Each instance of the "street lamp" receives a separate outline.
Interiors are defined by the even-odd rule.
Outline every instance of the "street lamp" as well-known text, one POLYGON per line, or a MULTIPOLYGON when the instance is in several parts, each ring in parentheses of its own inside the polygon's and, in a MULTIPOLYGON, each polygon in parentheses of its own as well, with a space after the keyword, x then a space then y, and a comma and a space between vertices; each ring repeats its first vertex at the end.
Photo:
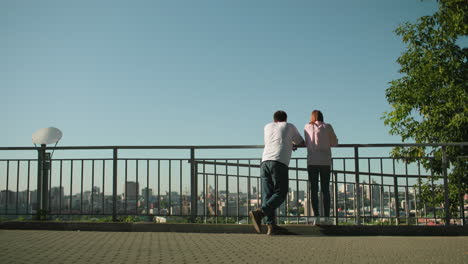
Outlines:
POLYGON ((38 150, 38 169, 37 192, 37 216, 39 220, 45 220, 47 213, 48 205, 49 183, 49 173, 51 166, 51 158, 53 153, 46 152, 46 148, 47 144, 53 144, 57 145, 63 134, 60 130, 54 127, 49 127, 40 129, 32 135, 32 141, 35 146, 39 145, 41 146, 38 150))

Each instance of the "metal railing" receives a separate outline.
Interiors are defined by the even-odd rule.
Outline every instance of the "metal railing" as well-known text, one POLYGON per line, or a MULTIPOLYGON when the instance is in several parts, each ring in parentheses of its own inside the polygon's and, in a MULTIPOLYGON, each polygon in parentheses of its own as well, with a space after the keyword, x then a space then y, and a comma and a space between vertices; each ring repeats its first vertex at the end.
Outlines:
MULTIPOLYGON (((137 216, 162 220, 172 217, 186 218, 192 221, 249 223, 248 212, 261 205, 260 158, 209 158, 196 156, 202 151, 228 152, 234 150, 262 149, 260 145, 238 146, 87 146, 65 147, 2 147, 0 151, 37 151, 37 158, 22 159, 14 158, 0 159, 0 215, 11 217, 23 215, 50 217, 63 217, 70 216, 111 217, 113 221, 118 221, 120 217, 137 216), (111 157, 99 158, 50 158, 47 151, 63 151, 67 153, 80 150, 95 151, 113 151, 111 157), (119 157, 121 153, 128 150, 182 151, 177 158, 119 157)), ((450 169, 445 156, 444 170, 438 179, 432 171, 427 171, 420 165, 424 159, 435 159, 435 157, 422 157, 406 163, 404 159, 387 156, 376 155, 360 156, 360 150, 421 146, 439 148, 445 152, 446 147, 467 147, 468 143, 443 143, 439 144, 341 144, 335 149, 352 150, 347 156, 333 158, 330 187, 331 199, 331 215, 338 224, 350 223, 359 224, 464 224, 467 206, 464 193, 458 194, 460 206, 455 214, 449 210, 448 173, 450 169), (428 202, 421 199, 422 182, 429 180, 435 197, 437 185, 443 186, 443 203, 428 202)), ((281 223, 308 223, 312 216, 310 186, 307 175, 307 161, 305 157, 296 157, 291 159, 289 174, 290 189, 285 203, 278 209, 277 216, 281 223)))

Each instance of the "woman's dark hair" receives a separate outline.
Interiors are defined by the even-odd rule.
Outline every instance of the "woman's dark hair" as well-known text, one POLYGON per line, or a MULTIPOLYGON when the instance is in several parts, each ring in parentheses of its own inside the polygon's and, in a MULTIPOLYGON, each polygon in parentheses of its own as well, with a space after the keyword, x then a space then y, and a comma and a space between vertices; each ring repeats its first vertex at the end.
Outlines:
POLYGON ((316 122, 317 121, 325 122, 324 121, 324 120, 322 112, 318 110, 313 110, 315 111, 312 111, 311 115, 310 124, 312 124, 316 122))
POLYGON ((287 116, 286 112, 280 110, 275 112, 273 117, 275 122, 286 122, 287 120, 287 116))

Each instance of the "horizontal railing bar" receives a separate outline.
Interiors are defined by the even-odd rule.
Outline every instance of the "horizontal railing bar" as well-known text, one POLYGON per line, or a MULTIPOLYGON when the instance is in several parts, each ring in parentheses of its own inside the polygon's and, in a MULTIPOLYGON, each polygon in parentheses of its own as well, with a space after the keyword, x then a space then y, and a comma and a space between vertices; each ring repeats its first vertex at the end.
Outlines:
MULTIPOLYGON (((367 156, 368 157, 364 156, 356 158, 362 160, 373 159, 377 160, 384 159, 435 159, 434 157, 426 156, 412 158, 410 157, 399 157, 379 156, 371 156, 373 157, 367 156)), ((262 159, 257 157, 249 158, 237 158, 233 157, 227 158, 216 158, 204 157, 202 158, 197 159, 200 160, 260 160, 262 159)), ((339 160, 348 159, 352 160, 357 159, 354 157, 332 157, 332 160, 339 160)), ((293 160, 307 160, 307 158, 305 157, 294 157, 290 159, 293 160)))
MULTIPOLYGON (((207 172, 203 173, 198 173, 198 175, 211 176, 223 177, 227 177, 238 178, 236 177, 243 178, 247 178, 260 179, 260 176, 252 176, 254 175, 248 176, 244 176, 235 174, 217 173, 216 174, 212 172, 207 172)), ((360 182, 359 185, 373 186, 377 186, 390 187, 394 186, 393 184, 385 183, 376 183, 360 182)), ((356 183, 354 182, 338 181, 335 183, 340 184, 356 185, 356 183)), ((289 181, 293 181, 306 182, 309 180, 305 178, 304 179, 300 179, 290 178, 289 181)), ((402 185, 400 184, 396 186, 399 187, 404 187, 415 188, 414 186, 410 185, 402 185)), ((334 183, 336 181, 329 181, 334 183)))
MULTIPOLYGON (((190 158, 118 158, 118 160, 138 160, 143 161, 148 160, 152 161, 157 160, 175 160, 190 161, 190 158)), ((61 161, 80 160, 90 161, 94 160, 105 161, 112 161, 112 158, 61 158, 57 159, 55 158, 51 161, 61 161)), ((254 160, 261 161, 261 158, 202 158, 196 160, 214 160, 212 161, 221 160, 237 160, 241 161, 245 160, 256 161, 254 160)), ((416 158, 400 157, 359 157, 358 160, 374 160, 387 159, 391 160, 396 159, 414 159, 416 158)), ((32 158, 30 159, 0 159, 0 161, 37 161, 37 158, 32 158)), ((352 160, 357 159, 354 157, 332 157, 332 160, 352 160)), ((434 157, 417 157, 417 159, 437 159, 434 157)), ((291 158, 291 160, 307 160, 307 158, 291 158)))
MULTIPOLYGON (((174 146, 167 145, 169 146, 65 146, 49 147, 45 147, 45 149, 50 150, 102 150, 109 149, 107 150, 118 149, 162 149, 244 149, 263 148, 263 145, 222 145, 216 146, 218 145, 208 146, 174 146)), ((43 149, 40 147, 0 147, 0 150, 38 150, 43 149)))
POLYGON ((0 159, 0 161, 13 161, 11 162, 18 161, 37 161, 37 157, 36 159, 0 159))
POLYGON ((453 142, 449 143, 389 143, 369 144, 340 144, 336 146, 337 148, 344 147, 344 148, 349 147, 398 147, 396 146, 403 147, 428 147, 449 146, 467 146, 468 142, 453 142))
MULTIPOLYGON (((365 172, 359 171, 358 173, 361 175, 380 176, 385 176, 390 177, 397 176, 395 177, 414 178, 420 178, 431 177, 431 175, 419 175, 403 174, 399 174, 383 173, 365 172)), ((335 170, 330 171, 333 173, 350 174, 356 175, 356 171, 351 171, 335 170)), ((433 176, 437 176, 439 175, 435 175, 433 176)))
MULTIPOLYGON (((258 168, 260 167, 260 165, 252 164, 228 163, 217 162, 213 162, 201 160, 195 160, 196 163, 208 165, 225 166, 243 167, 258 168)), ((378 176, 386 176, 391 177, 395 176, 399 177, 418 178, 430 177, 430 175, 422 175, 400 174, 381 173, 371 172, 361 172, 360 170, 359 174, 363 175, 378 176)), ((352 174, 356 174, 356 171, 333 170, 332 170, 331 173, 352 174)), ((307 168, 306 168, 289 167, 290 170, 307 171, 307 168)))
POLYGON ((223 173, 216 173, 216 174, 212 172, 208 172, 202 173, 204 172, 199 172, 198 175, 211 176, 227 177, 231 177, 235 178, 239 177, 240 178, 253 178, 257 179, 261 177, 260 176, 246 175, 229 174, 223 173))
MULTIPOLYGON (((389 160, 398 159, 409 159, 407 160, 414 159, 435 159, 437 158, 428 156, 416 157, 396 157, 382 156, 378 156, 368 157, 362 156, 357 158, 353 157, 332 157, 333 160, 339 160, 348 159, 352 160, 356 159, 361 160, 365 160, 372 159, 370 160, 385 159, 391 159, 389 160)), ((303 159, 307 159, 305 158, 300 158, 303 159)))
POLYGON ((203 160, 194 160, 195 163, 198 164, 212 165, 223 166, 229 166, 242 167, 259 168, 260 168, 260 165, 256 164, 247 164, 235 163, 215 162, 203 160))
MULTIPOLYGON (((119 158, 116 160, 123 161, 127 160, 129 161, 133 160, 144 161, 148 160, 153 161, 161 160, 162 161, 174 160, 179 161, 188 161, 191 159, 183 158, 119 158)), ((63 158, 61 159, 51 159, 51 161, 94 161, 111 161, 114 159, 110 158, 63 158)), ((37 159, 0 159, 0 161, 37 161, 37 159)))
MULTIPOLYGON (((133 145, 126 146, 117 145, 115 146, 67 146, 45 147, 45 149, 56 150, 87 150, 120 149, 254 149, 263 148, 263 145, 179 145, 157 146, 131 146, 133 145)), ((417 146, 426 147, 453 146, 468 146, 468 142, 453 142, 449 143, 390 143, 368 144, 339 144, 334 148, 367 147, 419 147, 417 146)), ((0 150, 39 150, 44 148, 38 147, 0 147, 0 150)))
MULTIPOLYGON (((203 173, 198 173, 198 175, 210 176, 227 177, 238 178, 236 177, 243 178, 253 178, 258 179, 261 177, 259 176, 252 176, 254 175, 246 176, 234 174, 218 173, 216 173, 216 174, 212 172, 207 172, 203 173)), ((372 186, 377 186, 390 187, 394 186, 393 184, 377 183, 360 182, 359 184, 361 185, 372 186)), ((294 178, 290 178, 287 180, 292 181, 306 182, 309 180, 306 178, 300 178, 298 179, 294 178)), ((336 181, 337 184, 342 184, 355 185, 355 182, 336 181)), ((397 185, 397 187, 406 187, 415 188, 414 186, 410 185, 397 185)), ((329 181, 334 183, 336 182, 334 181, 329 181)))
MULTIPOLYGON (((210 176, 227 177, 238 178, 236 177, 243 178, 253 178, 258 179, 261 177, 259 176, 252 176, 254 175, 246 176, 234 174, 216 173, 216 174, 212 172, 206 172, 204 173, 198 173, 198 175, 210 176)), ((358 184, 368 186, 379 186, 388 187, 395 186, 392 184, 371 183, 365 182, 361 182, 358 184)), ((306 182, 309 180, 307 178, 299 179, 294 178, 290 178, 289 181, 293 181, 306 182)), ((338 181, 335 183, 340 184, 344 184, 355 185, 355 183, 353 182, 338 181)), ((415 188, 414 186, 410 185, 397 185, 397 187, 404 187, 415 188)), ((334 181, 330 181, 334 183, 336 182, 334 181)))

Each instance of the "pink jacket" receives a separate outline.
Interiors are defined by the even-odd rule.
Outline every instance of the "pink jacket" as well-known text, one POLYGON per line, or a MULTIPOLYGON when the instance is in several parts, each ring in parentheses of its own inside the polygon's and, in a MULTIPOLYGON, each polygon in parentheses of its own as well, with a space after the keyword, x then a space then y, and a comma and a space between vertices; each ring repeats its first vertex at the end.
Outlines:
POLYGON ((331 125, 317 120, 314 124, 306 124, 304 128, 304 134, 305 142, 307 149, 307 165, 331 165, 331 147, 338 145, 338 140, 334 131, 331 125))

